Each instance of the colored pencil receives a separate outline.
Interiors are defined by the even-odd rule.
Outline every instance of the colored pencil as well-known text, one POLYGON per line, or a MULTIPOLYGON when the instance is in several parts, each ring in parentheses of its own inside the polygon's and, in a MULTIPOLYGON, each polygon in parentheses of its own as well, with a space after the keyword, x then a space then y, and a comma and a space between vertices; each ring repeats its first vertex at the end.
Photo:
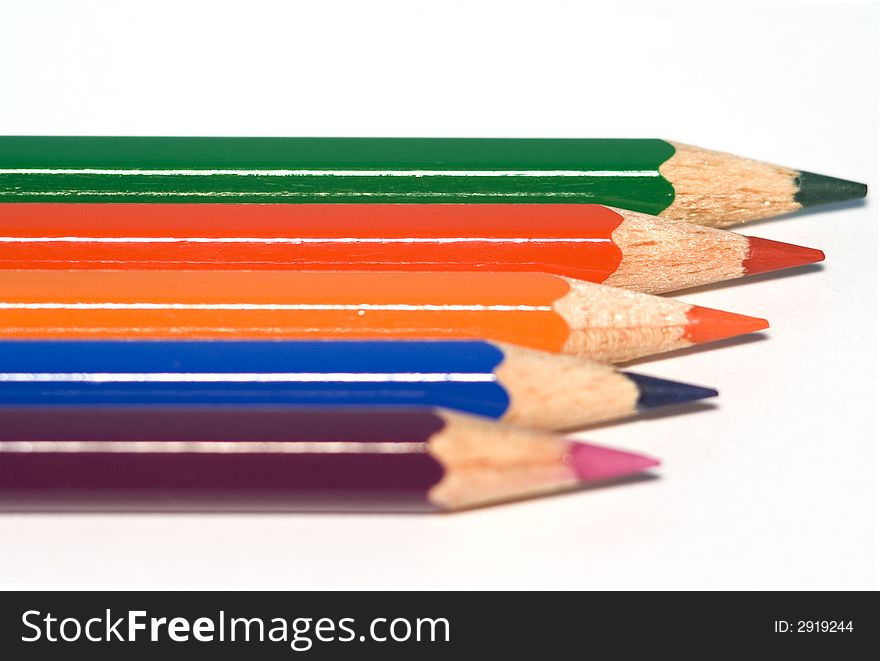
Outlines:
POLYGON ((9 204, 0 206, 0 268, 124 268, 356 270, 445 270, 540 271, 654 293, 661 293, 824 260, 821 251, 684 223, 672 223, 644 214, 596 205, 482 205, 391 205, 167 204, 9 204))
POLYGON ((0 270, 0 339, 188 338, 359 339, 486 339, 586 357, 603 362, 617 362, 765 329, 767 321, 622 289, 539 273, 446 272, 200 271, 0 270))
POLYGON ((724 226, 798 210, 803 207, 866 196, 866 185, 656 139, 284 138, 162 137, 54 137, 0 136, 0 202, 346 202, 459 203, 490 202, 599 203, 706 225, 724 226))
POLYGON ((62 407, 47 414, 42 408, 0 409, 0 509, 38 508, 295 510, 394 511, 456 510, 573 489, 588 483, 626 477, 658 464, 653 459, 452 412, 426 409, 312 411, 307 409, 257 410, 252 408, 192 409, 173 407, 161 410, 112 408, 62 407))
POLYGON ((543 429, 566 429, 635 415, 641 412, 716 396, 715 390, 620 371, 573 357, 545 353, 484 341, 170 341, 104 341, 0 341, 0 405, 31 406, 85 405, 180 405, 419 406, 438 406, 543 429))

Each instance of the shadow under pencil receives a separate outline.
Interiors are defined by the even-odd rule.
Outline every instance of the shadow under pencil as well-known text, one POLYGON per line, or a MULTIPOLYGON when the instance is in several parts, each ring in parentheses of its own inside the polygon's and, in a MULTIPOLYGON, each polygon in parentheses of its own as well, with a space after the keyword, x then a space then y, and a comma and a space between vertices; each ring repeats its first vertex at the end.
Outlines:
POLYGON ((665 297, 676 298, 684 294, 708 292, 740 285, 749 285, 802 275, 824 271, 826 265, 819 263, 815 263, 797 267, 793 267, 782 271, 776 271, 753 275, 734 280, 723 281, 663 294, 665 297))
POLYGON ((639 365, 646 364, 660 360, 685 356, 706 351, 713 351, 728 348, 744 346, 748 344, 767 341, 770 338, 764 333, 755 333, 726 339, 702 345, 697 345, 642 358, 625 363, 626 368, 639 365))
POLYGON ((650 421, 664 419, 670 417, 680 416, 715 410, 719 408, 718 403, 701 401, 674 406, 669 408, 655 409, 640 413, 636 416, 629 418, 604 421, 582 427, 572 428, 563 430, 570 433, 599 429, 611 426, 618 426, 641 421, 650 421))
POLYGON ((488 510, 509 505, 539 500, 544 501, 590 491, 659 480, 659 475, 647 472, 624 477, 592 482, 566 490, 537 497, 533 495, 448 511, 422 511, 404 510, 365 511, 340 508, 336 509, 331 505, 321 510, 297 510, 294 506, 287 510, 282 506, 274 506, 270 509, 251 507, 215 509, 195 503, 192 507, 176 506, 172 509, 163 509, 161 505, 139 504, 135 506, 115 505, 106 501, 102 504, 84 503, 81 508, 69 503, 64 507, 52 504, 42 504, 36 497, 32 503, 17 497, 14 508, 0 500, 0 514, 13 514, 17 516, 59 515, 64 516, 79 516, 85 514, 110 517, 114 515, 159 516, 183 516, 196 515, 210 517, 236 516, 241 515, 271 517, 313 517, 327 515, 357 515, 358 517, 409 516, 444 518, 449 515, 457 515, 488 510))
POLYGON ((831 213, 868 206, 869 201, 866 197, 807 207, 787 213, 769 217, 754 220, 742 225, 738 225, 727 227, 724 229, 740 232, 746 228, 760 225, 773 223, 796 217, 808 216, 831 213))

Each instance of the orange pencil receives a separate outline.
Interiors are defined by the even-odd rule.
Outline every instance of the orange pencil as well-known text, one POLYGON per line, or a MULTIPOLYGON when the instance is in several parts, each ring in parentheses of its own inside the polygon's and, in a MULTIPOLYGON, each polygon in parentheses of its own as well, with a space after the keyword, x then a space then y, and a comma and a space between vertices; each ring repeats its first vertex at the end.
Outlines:
POLYGON ((762 320, 626 290, 540 273, 266 271, 0 270, 0 337, 11 338, 183 338, 478 338, 509 342, 534 348, 589 357, 604 362, 618 362, 764 329, 768 324, 762 320))
POLYGON ((0 268, 269 269, 324 270, 440 270, 540 271, 653 293, 671 291, 819 261, 825 257, 820 251, 685 223, 676 223, 639 213, 597 205, 542 204, 295 204, 0 204, 0 268))

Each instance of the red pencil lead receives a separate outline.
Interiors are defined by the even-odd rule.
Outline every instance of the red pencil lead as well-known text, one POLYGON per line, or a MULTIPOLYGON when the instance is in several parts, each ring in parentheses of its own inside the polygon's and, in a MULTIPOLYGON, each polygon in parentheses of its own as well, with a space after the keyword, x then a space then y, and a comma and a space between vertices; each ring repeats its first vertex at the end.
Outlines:
POLYGON ((755 237, 748 237, 749 247, 749 254, 743 262, 743 270, 746 275, 758 274, 788 268, 820 262, 826 258, 821 250, 755 237))

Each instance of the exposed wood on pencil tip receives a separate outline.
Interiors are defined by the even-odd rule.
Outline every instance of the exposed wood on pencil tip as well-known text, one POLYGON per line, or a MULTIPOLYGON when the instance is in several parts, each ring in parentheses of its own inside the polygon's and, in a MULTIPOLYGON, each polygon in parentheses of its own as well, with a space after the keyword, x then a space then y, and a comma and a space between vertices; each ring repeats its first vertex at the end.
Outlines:
POLYGON ((607 481, 640 473, 659 464, 654 458, 630 452, 581 442, 558 435, 538 434, 516 426, 495 424, 440 409, 437 414, 446 422, 446 426, 429 440, 430 453, 446 468, 444 478, 430 489, 429 499, 443 510, 476 506, 532 495, 568 490, 589 482, 607 481))
POLYGON ((717 395, 715 390, 638 374, 618 372, 610 367, 573 356, 550 354, 501 344, 506 354, 505 361, 494 370, 498 380, 505 388, 510 398, 509 407, 503 417, 504 421, 538 428, 555 429, 572 429, 630 416, 651 409, 684 404, 717 395))
POLYGON ((675 154, 659 167, 660 173, 676 188, 672 204, 658 214, 666 218, 719 227, 723 227, 793 212, 805 207, 866 197, 867 189, 865 184, 807 172, 679 143, 671 142, 675 148, 675 154))
POLYGON ((635 212, 614 209, 624 220, 611 236, 623 255, 618 269, 605 280, 604 284, 652 293, 660 293, 690 288, 705 282, 719 282, 748 275, 784 269, 824 260, 822 251, 796 245, 749 237, 715 228, 661 220, 635 212))

